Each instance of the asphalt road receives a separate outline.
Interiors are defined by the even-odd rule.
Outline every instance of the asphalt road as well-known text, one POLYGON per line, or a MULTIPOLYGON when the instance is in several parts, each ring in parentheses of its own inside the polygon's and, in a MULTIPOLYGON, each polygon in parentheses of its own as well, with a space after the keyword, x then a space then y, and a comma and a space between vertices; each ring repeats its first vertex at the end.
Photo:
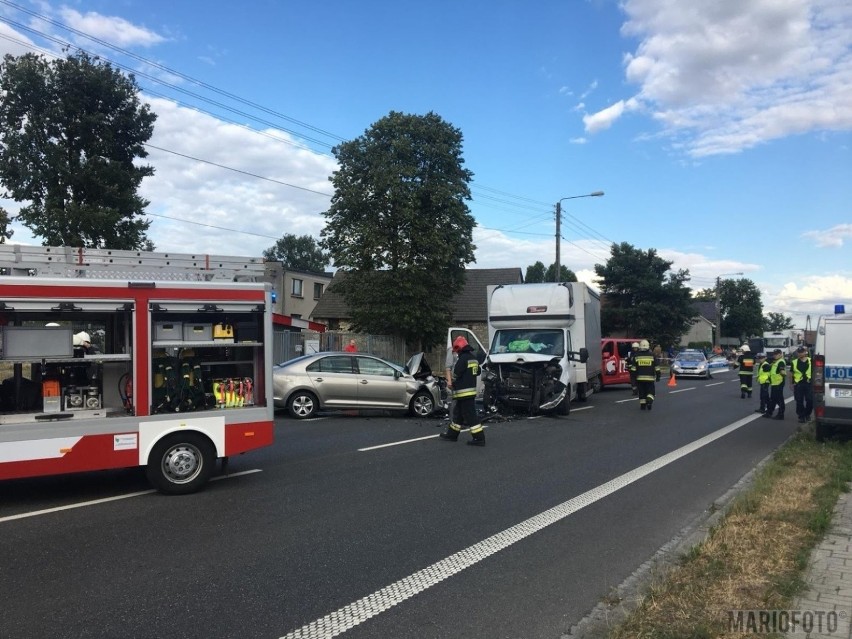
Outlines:
POLYGON ((150 492, 139 469, 0 483, 0 638, 191 638, 408 638, 557 639, 659 548, 709 509, 713 502, 795 431, 795 416, 790 405, 785 422, 758 418, 757 399, 740 400, 735 372, 724 371, 711 380, 679 380, 676 389, 660 382, 653 412, 641 412, 627 389, 608 390, 572 407, 569 417, 519 419, 488 425, 486 448, 473 447, 437 439, 442 421, 382 415, 332 414, 302 423, 279 416, 275 446, 231 460, 229 476, 213 482, 203 493, 169 498, 150 492))

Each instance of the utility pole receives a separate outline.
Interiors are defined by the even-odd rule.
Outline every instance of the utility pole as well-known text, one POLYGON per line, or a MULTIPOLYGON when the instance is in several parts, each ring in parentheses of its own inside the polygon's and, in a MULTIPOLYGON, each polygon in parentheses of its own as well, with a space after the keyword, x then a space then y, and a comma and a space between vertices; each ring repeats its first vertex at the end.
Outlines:
POLYGON ((555 227, 556 231, 555 235, 556 239, 555 266, 555 282, 559 283, 561 272, 560 256, 561 220, 561 201, 556 202, 556 222, 555 227))
POLYGON ((559 284, 561 277, 560 248, 561 230, 561 202, 565 200, 589 197, 600 197, 604 195, 604 191, 597 191, 590 193, 581 195, 565 197, 557 201, 556 206, 556 231, 555 235, 556 239, 555 266, 555 282, 559 284))

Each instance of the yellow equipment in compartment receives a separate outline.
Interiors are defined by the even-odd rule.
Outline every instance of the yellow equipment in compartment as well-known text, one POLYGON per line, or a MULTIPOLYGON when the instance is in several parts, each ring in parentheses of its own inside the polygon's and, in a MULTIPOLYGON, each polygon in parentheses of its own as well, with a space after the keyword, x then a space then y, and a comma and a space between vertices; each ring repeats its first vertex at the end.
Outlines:
POLYGON ((234 330, 232 325, 224 323, 213 324, 213 337, 214 341, 219 341, 229 343, 234 343, 234 330))
POLYGON ((228 408, 238 408, 254 404, 253 397, 253 382, 251 378, 227 378, 214 380, 212 384, 212 390, 215 401, 216 407, 221 409, 228 408))

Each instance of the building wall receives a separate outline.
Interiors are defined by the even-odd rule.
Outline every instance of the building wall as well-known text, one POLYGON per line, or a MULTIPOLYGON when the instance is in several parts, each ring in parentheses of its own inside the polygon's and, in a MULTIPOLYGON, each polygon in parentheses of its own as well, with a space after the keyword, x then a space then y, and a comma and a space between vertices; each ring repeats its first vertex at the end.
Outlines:
POLYGON ((680 339, 680 345, 685 346, 691 342, 713 342, 713 329, 709 321, 702 317, 698 317, 693 323, 690 329, 680 339))

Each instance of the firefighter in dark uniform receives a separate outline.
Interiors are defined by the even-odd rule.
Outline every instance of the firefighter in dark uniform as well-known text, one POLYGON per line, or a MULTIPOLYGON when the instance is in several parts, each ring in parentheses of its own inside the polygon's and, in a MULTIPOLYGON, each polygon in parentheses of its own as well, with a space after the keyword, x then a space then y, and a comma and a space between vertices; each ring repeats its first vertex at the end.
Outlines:
POLYGON ((809 421, 813 407, 813 390, 811 385, 812 373, 812 363, 806 348, 800 346, 796 352, 796 356, 791 363, 791 382, 793 386, 793 392, 796 405, 796 411, 799 423, 804 423, 809 421))
POLYGON ((636 374, 633 362, 635 356, 639 349, 639 343, 634 341, 631 345, 631 349, 627 356, 627 366, 630 379, 630 383, 633 396, 638 396, 638 390, 636 380, 636 374))
POLYGON ((783 393, 784 391, 784 384, 787 373, 786 364, 781 349, 775 349, 772 353, 774 359, 771 363, 769 376, 770 392, 769 403, 763 417, 780 420, 784 419, 785 406, 783 393), (776 407, 779 409, 777 413, 773 418, 773 413, 776 407))
POLYGON ((766 354, 761 352, 756 355, 757 379, 760 389, 760 407, 754 412, 765 413, 769 407, 770 388, 770 378, 771 364, 766 358, 766 354))
POLYGON ((643 339, 639 344, 639 349, 634 355, 632 361, 632 365, 635 371, 640 406, 640 410, 651 410, 653 402, 655 398, 655 381, 659 381, 660 377, 660 365, 659 360, 651 351, 648 341, 643 339))
POLYGON ((754 369, 755 361, 748 345, 744 344, 741 348, 742 354, 737 358, 737 363, 741 394, 741 398, 751 398, 752 394, 752 384, 754 373, 754 369))
POLYGON ((453 341, 452 350, 459 355, 452 369, 452 390, 453 406, 451 419, 446 431, 440 434, 440 438, 450 441, 457 441, 463 425, 469 427, 472 439, 466 442, 470 445, 481 446, 485 445, 484 429, 477 415, 475 404, 477 378, 480 374, 479 363, 473 353, 473 349, 464 337, 459 336, 453 341))

